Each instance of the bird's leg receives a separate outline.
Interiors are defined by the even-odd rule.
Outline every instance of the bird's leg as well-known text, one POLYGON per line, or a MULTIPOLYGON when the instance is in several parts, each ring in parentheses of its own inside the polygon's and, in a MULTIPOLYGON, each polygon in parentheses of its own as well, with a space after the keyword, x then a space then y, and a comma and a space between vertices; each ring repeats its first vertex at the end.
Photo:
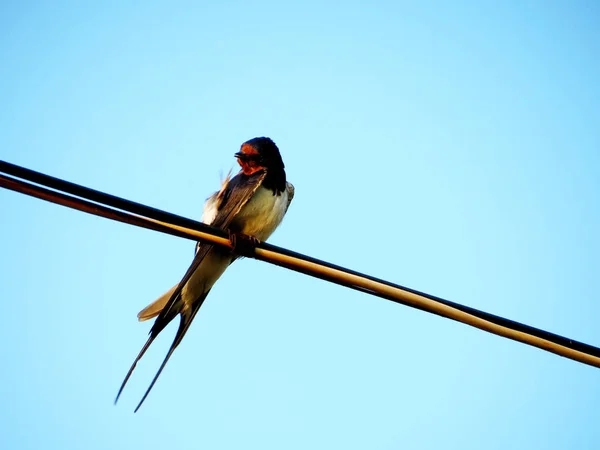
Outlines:
POLYGON ((254 257, 256 245, 257 245, 261 242, 258 239, 252 236, 240 233, 236 233, 229 230, 229 239, 231 243, 233 252, 241 256, 250 257, 254 257))

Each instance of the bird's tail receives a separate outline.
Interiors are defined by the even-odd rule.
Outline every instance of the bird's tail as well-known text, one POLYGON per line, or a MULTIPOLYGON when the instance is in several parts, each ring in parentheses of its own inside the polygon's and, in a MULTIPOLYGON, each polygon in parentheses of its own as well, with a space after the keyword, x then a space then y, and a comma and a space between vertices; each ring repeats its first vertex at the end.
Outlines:
MULTIPOLYGON (((147 390, 137 406, 135 412, 139 409, 152 389, 165 366, 175 349, 180 343, 188 330, 190 325, 205 299, 210 291, 205 292, 194 302, 191 308, 184 308, 179 311, 180 308, 175 307, 170 309, 167 316, 161 322, 159 326, 155 323, 150 332, 150 336, 135 359, 126 376, 119 390, 115 400, 116 404, 137 364, 152 343, 169 322, 178 314, 180 314, 180 323, 173 342, 170 347, 168 352, 147 390)), ((161 297, 147 308, 149 308, 163 298, 161 297)), ((168 293, 166 293, 167 299, 169 299, 168 293)), ((159 313, 159 309, 155 315, 159 313)))
POLYGON ((171 297, 178 285, 177 284, 174 286, 153 302, 139 312, 137 316, 139 321, 145 321, 155 317, 160 314, 163 309, 171 297))

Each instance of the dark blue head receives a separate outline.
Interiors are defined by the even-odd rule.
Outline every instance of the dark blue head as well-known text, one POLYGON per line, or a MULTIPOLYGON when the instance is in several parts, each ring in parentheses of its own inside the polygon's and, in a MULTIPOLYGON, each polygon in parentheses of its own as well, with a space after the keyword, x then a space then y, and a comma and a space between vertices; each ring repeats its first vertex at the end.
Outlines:
POLYGON ((239 152, 235 154, 244 174, 249 176, 262 170, 267 172, 263 185, 267 188, 273 190, 274 194, 279 195, 286 187, 286 180, 285 167, 278 148, 276 144, 268 137, 256 137, 243 143, 239 152))

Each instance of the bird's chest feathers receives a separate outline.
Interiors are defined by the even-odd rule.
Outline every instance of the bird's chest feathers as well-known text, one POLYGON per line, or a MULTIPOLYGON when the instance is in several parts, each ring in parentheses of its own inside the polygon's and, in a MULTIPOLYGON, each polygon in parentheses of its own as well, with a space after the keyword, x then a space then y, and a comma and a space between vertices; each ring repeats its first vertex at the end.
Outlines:
POLYGON ((281 222, 284 216, 287 207, 288 195, 287 191, 282 192, 281 195, 273 195, 272 191, 261 186, 236 216, 231 225, 232 229, 241 233, 253 236, 262 241, 266 240, 273 232, 281 222))

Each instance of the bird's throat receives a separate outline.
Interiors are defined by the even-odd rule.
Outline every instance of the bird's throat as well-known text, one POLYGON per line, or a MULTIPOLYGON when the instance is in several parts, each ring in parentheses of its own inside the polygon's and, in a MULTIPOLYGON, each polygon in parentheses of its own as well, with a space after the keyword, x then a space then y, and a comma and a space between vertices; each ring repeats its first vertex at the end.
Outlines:
POLYGON ((240 162, 241 167, 242 171, 245 175, 250 176, 264 169, 264 167, 253 162, 247 163, 249 162, 240 162))

